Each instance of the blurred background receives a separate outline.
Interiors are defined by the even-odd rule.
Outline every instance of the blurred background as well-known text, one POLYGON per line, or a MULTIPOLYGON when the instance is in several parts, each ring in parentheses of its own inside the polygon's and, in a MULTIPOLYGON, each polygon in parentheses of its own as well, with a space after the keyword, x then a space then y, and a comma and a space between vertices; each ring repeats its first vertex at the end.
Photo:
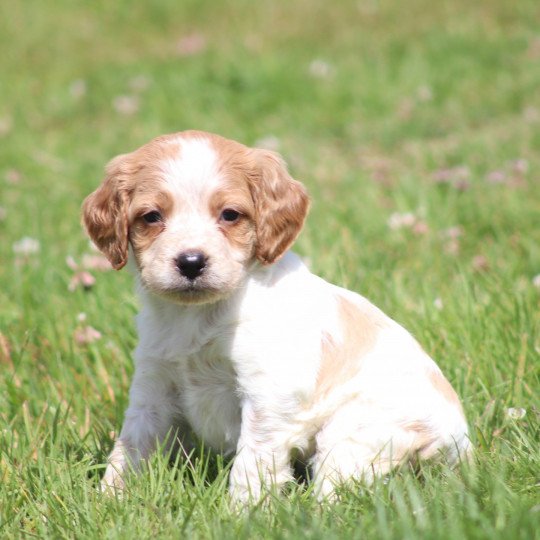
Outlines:
MULTIPOLYGON (((0 257, 0 322, 17 343, 60 340, 69 349, 77 312, 105 309, 111 327, 128 322, 134 307, 128 274, 104 275, 81 259, 92 254, 78 220, 81 202, 100 183, 105 163, 117 154, 133 150, 159 134, 188 129, 202 129, 282 153, 294 176, 309 186, 314 206, 296 248, 325 278, 363 292, 416 331, 429 334, 424 317, 464 318, 457 297, 474 295, 479 302, 474 309, 488 309, 495 290, 501 293, 498 303, 507 305, 497 324, 504 329, 514 318, 514 296, 536 299, 540 269, 538 241, 540 116, 540 37, 537 1, 441 1, 345 0, 332 4, 318 0, 272 1, 226 1, 80 2, 27 0, 0 4, 0 257), (112 309, 118 302, 130 304, 132 310, 112 309)), ((129 352, 133 331, 121 340, 129 352)))
MULTIPOLYGON (((81 200, 99 184, 105 163, 118 153, 130 151, 159 134, 193 128, 215 132, 251 145, 273 149, 283 154, 294 176, 308 186, 314 200, 311 215, 296 248, 322 276, 363 292, 421 333, 429 332, 422 317, 442 316, 434 307, 479 287, 475 297, 486 310, 494 291, 502 293, 498 303, 508 303, 498 323, 503 328, 514 320, 514 295, 536 298, 540 271, 538 241, 540 114, 540 39, 537 1, 441 1, 344 0, 333 4, 317 0, 273 1, 226 1, 80 2, 27 0, 0 4, 0 231, 0 321, 18 344, 35 340, 38 348, 44 340, 65 342, 76 324, 74 312, 114 305, 117 288, 124 292, 121 301, 133 306, 129 276, 124 273, 99 278, 95 296, 84 293, 95 284, 95 276, 73 276, 86 269, 80 259, 90 250, 78 220, 81 200)), ((131 315, 106 309, 112 328, 131 315)), ((452 316, 463 317, 457 302, 452 316)))
MULTIPOLYGON (((205 130, 282 153, 294 177, 306 184, 314 201, 306 226, 295 247, 317 273, 330 281, 360 291, 413 332, 439 363, 462 398, 481 466, 474 480, 446 482, 444 475, 406 492, 396 510, 391 484, 382 499, 366 494, 361 506, 351 494, 353 522, 359 512, 377 538, 390 538, 388 515, 395 517, 396 538, 410 537, 411 519, 440 539, 451 529, 457 537, 515 538, 515 531, 528 522, 530 535, 538 512, 537 477, 538 412, 540 295, 540 6, 538 0, 407 0, 273 0, 164 0, 146 1, 11 0, 0 3, 0 437, 0 491, 9 530, 18 536, 23 530, 41 537, 50 525, 60 538, 79 522, 102 538, 114 523, 146 530, 167 530, 167 520, 137 502, 118 508, 94 501, 94 488, 126 406, 135 334, 132 318, 137 309, 128 272, 114 273, 90 246, 80 226, 81 200, 100 184, 105 164, 117 154, 131 151, 157 135, 188 129, 205 130), (148 511, 148 526, 132 514, 148 511)), ((225 480, 210 491, 202 484, 201 501, 159 510, 176 513, 171 526, 190 518, 223 538, 236 533, 203 525, 221 518, 209 512, 203 493, 217 493, 219 509, 226 508, 225 480)), ((347 520, 313 510, 308 509, 291 529, 288 510, 279 517, 285 530, 301 533, 309 522, 323 539, 347 530, 347 520)), ((271 530, 264 515, 259 524, 261 532, 271 530)), ((161 484, 141 484, 141 491, 161 484)))
MULTIPOLYGON (((133 149, 157 134, 191 128, 213 131, 249 144, 271 147, 283 153, 296 176, 331 200, 343 196, 336 184, 354 183, 364 199, 363 186, 372 182, 387 184, 404 182, 414 175, 414 187, 420 189, 423 178, 463 187, 488 179, 502 184, 510 172, 504 167, 533 168, 532 157, 539 148, 540 96, 540 42, 538 8, 536 1, 507 2, 454 0, 435 3, 419 0, 403 3, 390 0, 340 1, 336 6, 317 0, 273 1, 214 1, 88 2, 30 0, 5 3, 0 7, 1 84, 0 91, 0 169, 2 207, 18 206, 19 234, 37 235, 37 228, 47 231, 50 206, 62 205, 66 217, 52 226, 64 242, 75 233, 76 208, 83 196, 99 182, 103 164, 115 154, 133 149)), ((406 203, 414 210, 420 196, 406 203)))

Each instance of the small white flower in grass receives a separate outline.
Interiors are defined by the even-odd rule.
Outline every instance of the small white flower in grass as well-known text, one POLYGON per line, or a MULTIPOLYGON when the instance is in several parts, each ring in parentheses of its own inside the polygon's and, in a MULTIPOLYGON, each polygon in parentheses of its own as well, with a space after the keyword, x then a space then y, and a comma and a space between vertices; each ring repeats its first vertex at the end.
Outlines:
POLYGON ((452 239, 456 239, 462 236, 463 234, 463 228, 460 226, 454 226, 449 228, 442 231, 441 230, 441 235, 445 238, 452 239))
POLYGON ((56 172, 64 170, 65 164, 63 160, 47 152, 40 150, 36 150, 32 152, 32 158, 39 164, 51 170, 56 172))
POLYGON ((69 92, 71 96, 75 99, 80 99, 86 95, 87 91, 87 87, 86 82, 82 79, 77 79, 72 82, 69 87, 69 92))
POLYGON ((101 333, 89 325, 85 325, 87 318, 86 313, 82 312, 76 316, 78 325, 73 335, 75 342, 79 345, 83 345, 97 340, 101 338, 101 333))
POLYGON ((0 332, 0 363, 11 363, 11 355, 12 347, 10 343, 6 337, 0 332))
POLYGON ((486 181, 491 184, 504 184, 507 180, 507 175, 504 171, 500 170, 494 170, 489 173, 486 177, 486 181))
POLYGON ((102 271, 107 271, 112 270, 112 266, 106 257, 99 253, 100 254, 87 254, 83 255, 82 260, 82 265, 85 269, 89 270, 102 271))
POLYGON ((417 220, 416 216, 411 213, 401 213, 395 212, 389 216, 387 223, 390 229, 395 230, 403 228, 408 228, 413 227, 417 220))
POLYGON ((540 274, 538 274, 532 278, 532 283, 536 288, 540 289, 540 274))
POLYGON ((393 230, 402 229, 410 229, 415 234, 419 236, 423 235, 429 232, 429 225, 410 212, 401 213, 399 212, 395 212, 387 219, 388 227, 393 230))
POLYGON ((263 45, 263 41, 258 33, 251 33, 244 36, 243 42, 246 48, 256 53, 260 53, 263 45))
POLYGON ((489 270, 490 266, 490 264, 487 258, 483 255, 477 255, 473 258, 472 263, 471 263, 474 270, 480 272, 489 270))
POLYGON ((39 253, 40 249, 40 242, 36 239, 29 237, 23 237, 22 239, 14 243, 12 247, 14 253, 23 256, 27 256, 39 253))
POLYGON ((22 178, 22 174, 18 170, 14 169, 8 169, 5 173, 5 177, 6 183, 10 184, 15 185, 19 184, 22 178))
POLYGON ((456 238, 452 238, 445 244, 444 248, 445 252, 450 255, 458 255, 460 250, 460 244, 458 239, 456 238))
POLYGON ((257 148, 274 151, 279 151, 281 144, 281 140, 277 137, 272 135, 268 135, 257 140, 254 145, 257 148))
POLYGON ((207 42, 205 37, 202 33, 194 33, 190 34, 183 37, 178 41, 176 46, 176 50, 179 56, 186 57, 193 56, 197 54, 201 53, 205 50, 207 46, 207 42))
POLYGON ((7 135, 11 132, 13 126, 13 122, 11 117, 7 116, 3 116, 5 117, 0 117, 0 137, 3 137, 7 135))
POLYGON ((396 113, 398 118, 402 120, 408 120, 412 117, 416 104, 412 98, 408 97, 403 97, 398 104, 396 113))
POLYGON ((426 513, 426 507, 420 507, 415 510, 413 510, 413 515, 418 516, 420 516, 426 513))
POLYGON ((129 83, 129 87, 132 91, 137 92, 142 92, 148 89, 151 83, 151 79, 145 75, 139 75, 130 79, 129 83))
POLYGON ((69 283, 68 288, 69 292, 73 292, 80 286, 88 291, 94 285, 96 281, 94 277, 90 273, 86 271, 81 271, 74 274, 69 283))
POLYGON ((512 162, 512 168, 514 172, 518 174, 523 175, 527 174, 529 170, 529 164, 528 160, 521 158, 512 162))
POLYGON ((457 187, 458 186, 469 181, 471 174, 470 169, 466 166, 461 165, 451 168, 445 168, 437 170, 433 174, 433 180, 437 183, 446 183, 451 184, 457 187))
POLYGON ((417 97, 419 101, 423 102, 427 102, 432 100, 433 98, 433 93, 431 88, 427 85, 421 85, 417 90, 417 97))
POLYGON ((441 237, 446 241, 444 245, 444 251, 448 254, 453 255, 457 255, 460 250, 460 244, 459 239, 463 234, 463 228, 460 226, 453 226, 440 232, 441 237))
POLYGON ((74 258, 70 255, 66 257, 66 261, 65 259, 67 265, 71 270, 75 271, 78 269, 78 265, 74 259, 74 258))
POLYGON ((526 52, 528 57, 532 59, 539 59, 540 57, 540 38, 535 36, 531 38, 528 44, 528 47, 526 52))
POLYGON ((434 307, 439 311, 443 309, 444 305, 442 299, 439 297, 437 297, 434 301, 434 307))
POLYGON ((72 256, 66 257, 66 263, 68 266, 74 273, 68 286, 69 292, 74 292, 79 286, 87 290, 92 288, 96 281, 93 275, 86 270, 90 269, 100 271, 106 271, 112 268, 110 264, 106 258, 99 254, 95 255, 87 255, 89 254, 83 256, 82 266, 80 267, 72 256))
POLYGON ((74 332, 73 336, 75 341, 79 345, 85 345, 99 340, 102 336, 100 332, 91 326, 87 325, 87 326, 77 328, 74 332))
POLYGON ((459 191, 465 191, 469 189, 470 187, 470 182, 467 180, 458 180, 453 183, 453 187, 459 191))
POLYGON ((527 106, 523 111, 522 115, 525 122, 530 123, 538 123, 540 120, 540 110, 537 108, 533 106, 527 106))
POLYGON ((333 74, 333 67, 327 62, 321 59, 314 59, 309 66, 309 73, 314 77, 323 79, 328 78, 333 74))
POLYGON ((418 220, 414 225, 413 224, 412 230, 414 234, 419 235, 423 235, 428 233, 429 231, 429 226, 423 221, 418 220))
POLYGON ((469 168, 465 166, 455 166, 457 167, 439 169, 433 173, 433 179, 435 183, 442 184, 446 184, 458 190, 463 191, 467 190, 470 186, 470 179, 471 173, 469 168))
POLYGON ((109 261, 100 253, 84 254, 80 266, 71 255, 66 257, 66 264, 74 273, 68 286, 68 291, 73 292, 80 286, 87 290, 91 288, 95 284, 96 280, 92 274, 87 270, 102 271, 108 271, 113 269, 109 261))
POLYGON ((517 408, 511 407, 506 410, 506 412, 507 416, 512 419, 514 420, 518 420, 524 418, 526 414, 526 409, 522 408, 517 408))
POLYGON ((435 183, 448 183, 451 181, 452 177, 452 169, 445 168, 435 171, 432 175, 433 179, 435 183))
POLYGON ((119 113, 123 115, 128 116, 135 114, 139 109, 139 99, 137 96, 127 95, 123 95, 116 97, 113 101, 113 106, 115 110, 119 113))

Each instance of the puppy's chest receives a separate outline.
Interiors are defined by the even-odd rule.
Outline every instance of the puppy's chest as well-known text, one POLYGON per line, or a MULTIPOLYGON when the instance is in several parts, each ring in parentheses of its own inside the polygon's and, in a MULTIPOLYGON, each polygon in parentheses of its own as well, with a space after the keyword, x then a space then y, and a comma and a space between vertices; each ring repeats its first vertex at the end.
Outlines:
POLYGON ((196 354, 190 355, 186 360, 184 372, 182 376, 182 392, 184 412, 194 432, 208 444, 216 450, 234 452, 240 432, 241 412, 239 394, 236 374, 230 361, 211 346, 204 348, 196 354))

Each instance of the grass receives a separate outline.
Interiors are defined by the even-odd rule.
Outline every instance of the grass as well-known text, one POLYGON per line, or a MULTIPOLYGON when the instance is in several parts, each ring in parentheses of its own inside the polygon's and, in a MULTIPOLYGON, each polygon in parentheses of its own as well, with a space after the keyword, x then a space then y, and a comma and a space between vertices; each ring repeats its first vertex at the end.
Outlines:
POLYGON ((426 2, 366 1, 223 2, 162 0, 150 3, 17 0, 0 5, 0 261, 0 535, 4 538, 325 538, 538 538, 540 522, 539 284, 540 132, 540 44, 537 1, 426 2), (229 509, 226 489, 228 464, 204 451, 171 467, 162 455, 152 458, 144 475, 130 480, 129 495, 121 500, 104 498, 96 492, 104 461, 122 421, 132 367, 135 303, 128 274, 92 271, 97 283, 89 290, 67 290, 75 271, 65 263, 69 255, 79 264, 89 247, 78 222, 81 200, 98 185, 105 162, 159 134, 189 128, 213 131, 250 144, 272 144, 284 154, 295 177, 305 182, 314 198, 313 209, 295 249, 310 260, 314 271, 333 282, 358 290, 411 330, 436 359, 462 398, 477 451, 474 468, 454 471, 427 467, 419 478, 405 469, 374 485, 343 491, 339 504, 319 506, 303 486, 291 485, 287 494, 238 516, 229 509), (39 241, 37 253, 15 253, 17 244, 25 236, 39 241), (79 333, 89 327, 99 330, 101 338, 84 342, 79 333))

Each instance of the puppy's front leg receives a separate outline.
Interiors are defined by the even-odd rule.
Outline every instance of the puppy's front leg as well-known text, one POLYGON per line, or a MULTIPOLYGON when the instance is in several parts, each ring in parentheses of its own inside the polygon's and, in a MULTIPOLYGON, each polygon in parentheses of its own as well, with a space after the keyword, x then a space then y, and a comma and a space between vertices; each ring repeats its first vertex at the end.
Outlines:
POLYGON ((101 485, 102 491, 122 489, 124 485, 124 478, 131 468, 136 472, 139 467, 141 459, 146 459, 166 437, 172 425, 172 415, 170 383, 160 370, 145 367, 136 371, 130 390, 130 403, 125 415, 124 423, 120 434, 108 459, 108 464, 101 485))
POLYGON ((238 443, 236 456, 230 474, 230 491, 233 502, 237 503, 256 502, 260 499, 262 487, 280 489, 284 483, 292 479, 292 469, 290 463, 290 449, 287 444, 287 436, 283 426, 275 426, 276 422, 262 411, 255 409, 250 401, 246 401, 242 408, 242 420, 241 433, 238 443))

